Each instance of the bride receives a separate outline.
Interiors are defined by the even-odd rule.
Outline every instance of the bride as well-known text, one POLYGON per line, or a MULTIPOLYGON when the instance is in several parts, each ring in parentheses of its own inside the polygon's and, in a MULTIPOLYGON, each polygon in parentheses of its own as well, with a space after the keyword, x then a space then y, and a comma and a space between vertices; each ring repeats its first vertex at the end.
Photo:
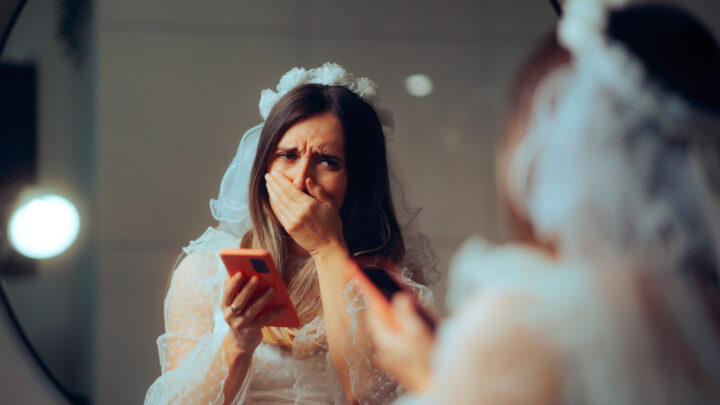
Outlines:
POLYGON ((449 280, 448 307, 455 313, 442 325, 436 339, 426 330, 407 297, 394 300, 400 327, 393 329, 370 310, 368 321, 381 364, 411 391, 402 404, 504 404, 663 405, 720 403, 720 214, 717 207, 720 200, 720 47, 694 17, 673 7, 646 4, 618 7, 619 0, 568 0, 559 31, 560 46, 553 36, 529 62, 519 79, 505 145, 501 179, 514 220, 515 243, 492 247, 480 240, 470 240, 454 260, 449 280))
POLYGON ((423 241, 422 236, 403 234, 393 204, 384 133, 391 125, 391 114, 379 107, 375 84, 367 78, 356 78, 337 65, 327 64, 312 70, 294 68, 283 76, 275 90, 263 90, 259 106, 264 123, 250 129, 242 138, 238 151, 223 178, 218 199, 210 201, 213 215, 220 223, 184 249, 186 256, 175 269, 165 303, 166 332, 158 338, 162 374, 148 390, 145 404, 183 403, 224 404, 255 403, 385 403, 400 394, 394 379, 374 367, 361 313, 364 306, 344 273, 350 256, 381 256, 403 265, 402 280, 428 298, 428 290, 412 280, 423 282, 422 255, 429 253, 425 244, 406 246, 406 240, 423 241), (266 248, 276 263, 303 325, 297 329, 266 326, 279 312, 257 316, 272 294, 269 289, 256 298, 256 280, 243 278, 239 273, 229 279, 217 253, 221 248, 266 248))

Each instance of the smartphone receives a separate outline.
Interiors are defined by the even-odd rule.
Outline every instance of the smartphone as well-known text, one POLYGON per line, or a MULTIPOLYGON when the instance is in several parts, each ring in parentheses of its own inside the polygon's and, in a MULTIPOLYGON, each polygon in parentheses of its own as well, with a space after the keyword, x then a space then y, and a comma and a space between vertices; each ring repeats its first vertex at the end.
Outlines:
MULTIPOLYGON (((386 320, 391 325, 397 327, 398 323, 391 305, 392 297, 399 292, 405 292, 415 296, 413 292, 403 288, 394 275, 387 270, 395 266, 389 261, 384 259, 380 260, 376 259, 367 260, 360 260, 352 260, 350 266, 351 278, 357 281, 360 289, 366 297, 369 302, 370 307, 386 320)), ((418 314, 429 328, 431 332, 435 332, 437 323, 436 317, 432 315, 416 301, 415 308, 418 314)))
POLYGON ((251 302, 258 298, 271 286, 276 290, 270 300, 257 316, 261 316, 278 307, 286 307, 284 312, 268 324, 268 326, 285 327, 300 327, 301 323, 280 275, 269 253, 262 249, 221 249, 220 256, 230 276, 240 272, 248 279, 252 276, 257 276, 259 283, 255 293, 251 298, 251 302))

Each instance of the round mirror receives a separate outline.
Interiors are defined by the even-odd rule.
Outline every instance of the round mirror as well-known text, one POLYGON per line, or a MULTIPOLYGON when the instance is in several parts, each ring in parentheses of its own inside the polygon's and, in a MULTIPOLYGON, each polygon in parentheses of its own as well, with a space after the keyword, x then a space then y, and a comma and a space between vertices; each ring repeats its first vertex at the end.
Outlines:
MULTIPOLYGON (((441 260, 437 269, 443 275, 452 254, 468 235, 479 232, 494 238, 502 237, 493 176, 493 145, 500 130, 508 86, 516 68, 539 37, 551 28, 557 17, 547 0, 354 2, 281 0, 268 2, 154 0, 102 1, 78 0, 28 1, 2 56, 3 67, 24 76, 13 94, 27 98, 25 125, 29 143, 16 147, 27 154, 17 158, 19 171, 4 182, 3 209, 8 211, 26 187, 41 187, 74 203, 81 223, 76 241, 63 253, 50 259, 27 259, 12 251, 3 257, 2 278, 18 319, 40 356, 70 393, 96 404, 142 403, 147 388, 160 373, 155 339, 164 331, 163 302, 172 267, 181 249, 213 223, 207 200, 216 196, 222 176, 244 131, 262 120, 257 109, 260 91, 275 86, 284 72, 295 66, 316 67, 327 61, 339 63, 358 76, 368 76, 379 85, 383 105, 394 111, 396 127, 387 144, 402 170, 409 202, 424 209, 418 220, 441 260)), ((445 283, 443 278, 433 286, 439 303, 443 302, 445 283)))
MULTIPOLYGON (((444 276, 453 253, 468 235, 478 233, 500 240, 503 236, 493 173, 495 142, 502 130, 503 113, 513 74, 540 37, 552 28, 556 19, 552 0, 363 1, 359 2, 277 0, 273 1, 103 0, 28 1, 8 40, 0 62, 2 132, 0 154, 0 278, 19 323, 44 364, 75 403, 140 404, 148 387, 160 373, 155 339, 164 331, 163 303, 172 267, 183 246, 214 224, 207 201, 216 196, 222 176, 244 131, 259 122, 258 101, 261 90, 274 87, 282 74, 294 66, 315 67, 332 60, 357 75, 370 77, 379 85, 383 106, 394 110, 396 127, 387 144, 402 170, 406 191, 411 203, 424 208, 418 220, 440 258, 437 270, 444 276), (76 239, 61 253, 45 259, 28 259, 9 246, 7 230, 13 210, 27 191, 61 195, 76 207, 79 220, 76 239)), ((720 4, 710 0, 682 1, 699 16, 716 16, 707 23, 719 33, 720 4)), ((442 308, 446 279, 431 286, 442 308)), ((39 223, 51 232, 51 219, 39 223)))
POLYGON ((95 301, 95 269, 93 204, 95 171, 93 161, 92 92, 91 1, 63 1, 53 2, 29 1, 23 8, 5 45, 0 62, 3 138, 0 152, 3 169, 0 173, 1 243, 0 272, 6 294, 26 336, 47 370, 73 402, 84 403, 92 397, 92 384, 95 301))
MULTIPOLYGON (((182 247, 214 225, 207 201, 216 196, 223 174, 244 131, 261 121, 257 106, 261 90, 275 87, 281 75, 294 66, 315 67, 331 60, 357 75, 372 78, 379 86, 383 106, 394 110, 396 127, 387 144, 402 170, 405 187, 411 204, 424 208, 418 220, 440 259, 437 270, 444 276, 453 253, 468 235, 479 233, 498 240, 503 237, 493 173, 495 142, 500 133, 510 82, 527 53, 557 20, 550 0, 423 0, 340 2, 333 0, 216 1, 164 0, 70 0, 28 1, 0 59, 3 98, 15 109, 3 111, 0 156, 0 214, 1 222, 0 277, 22 328, 44 363, 77 402, 108 404, 141 404, 148 387, 160 373, 155 339, 164 331, 163 303, 171 271, 182 247), (75 241, 62 253, 47 259, 28 259, 9 247, 6 231, 13 209, 27 190, 61 195, 76 207, 80 223, 75 241)), ((698 15, 720 16, 717 1, 690 1, 698 15)), ((441 307, 444 300, 445 278, 432 286, 441 307)))

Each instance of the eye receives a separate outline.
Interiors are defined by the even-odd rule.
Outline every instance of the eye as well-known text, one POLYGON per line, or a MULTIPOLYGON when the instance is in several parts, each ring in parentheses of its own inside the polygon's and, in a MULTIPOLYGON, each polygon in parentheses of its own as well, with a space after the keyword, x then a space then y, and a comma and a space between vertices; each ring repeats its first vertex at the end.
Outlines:
POLYGON ((320 163, 324 166, 333 168, 337 168, 339 167, 339 163, 334 160, 330 159, 321 159, 320 163))
POLYGON ((293 152, 280 152, 276 154, 276 157, 285 160, 291 160, 296 158, 296 154, 293 152))

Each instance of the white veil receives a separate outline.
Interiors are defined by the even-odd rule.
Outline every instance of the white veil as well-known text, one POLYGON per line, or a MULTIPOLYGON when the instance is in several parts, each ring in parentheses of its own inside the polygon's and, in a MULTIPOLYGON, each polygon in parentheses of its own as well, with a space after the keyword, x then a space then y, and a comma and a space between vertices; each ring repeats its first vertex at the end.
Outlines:
POLYGON ((258 124, 247 131, 242 137, 236 153, 223 176, 218 197, 210 200, 210 207, 212 215, 218 222, 228 224, 236 237, 242 237, 251 227, 251 222, 249 212, 248 197, 251 168, 254 161, 263 124, 258 124))
MULTIPOLYGON (((720 217, 717 181, 720 177, 720 117, 692 105, 651 78, 642 63, 621 44, 606 37, 605 30, 609 10, 623 1, 571 0, 566 2, 565 14, 560 26, 560 40, 572 53, 573 65, 550 74, 539 86, 534 99, 530 128, 510 163, 509 184, 512 201, 523 209, 542 238, 553 241, 562 255, 588 271, 601 287, 604 304, 617 338, 620 357, 615 359, 624 386, 611 387, 619 402, 664 404, 713 402, 720 399, 720 345, 716 318, 699 283, 717 283, 720 266, 720 217)), ((593 396, 586 393, 579 403, 593 403, 593 396)), ((596 359, 598 364, 610 359, 596 359)))

